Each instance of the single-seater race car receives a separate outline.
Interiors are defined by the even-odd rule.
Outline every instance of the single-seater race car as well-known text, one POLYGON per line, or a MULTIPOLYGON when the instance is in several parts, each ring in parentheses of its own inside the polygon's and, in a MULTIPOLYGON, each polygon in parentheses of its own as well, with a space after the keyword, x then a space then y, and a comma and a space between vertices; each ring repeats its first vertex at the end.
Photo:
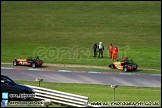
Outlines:
POLYGON ((28 57, 27 59, 21 58, 16 59, 13 61, 13 65, 16 66, 18 65, 31 66, 33 67, 42 66, 43 62, 44 61, 40 60, 38 56, 34 56, 36 57, 28 57))
POLYGON ((118 69, 122 70, 126 72, 128 71, 137 70, 138 66, 136 63, 135 64, 131 58, 130 62, 129 60, 123 60, 119 61, 119 60, 109 65, 110 68, 114 69, 118 69))

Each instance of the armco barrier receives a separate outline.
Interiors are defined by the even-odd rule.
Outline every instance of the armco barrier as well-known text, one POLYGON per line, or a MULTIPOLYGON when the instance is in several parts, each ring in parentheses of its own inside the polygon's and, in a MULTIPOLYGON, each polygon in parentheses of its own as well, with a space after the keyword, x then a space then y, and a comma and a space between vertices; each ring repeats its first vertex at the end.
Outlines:
POLYGON ((64 92, 53 90, 45 88, 39 87, 29 85, 25 85, 28 86, 34 89, 36 97, 35 95, 36 100, 37 99, 45 100, 48 99, 48 100, 50 99, 53 103, 57 103, 69 106, 82 107, 99 107, 97 106, 92 106, 88 104, 88 97, 78 95, 64 92))

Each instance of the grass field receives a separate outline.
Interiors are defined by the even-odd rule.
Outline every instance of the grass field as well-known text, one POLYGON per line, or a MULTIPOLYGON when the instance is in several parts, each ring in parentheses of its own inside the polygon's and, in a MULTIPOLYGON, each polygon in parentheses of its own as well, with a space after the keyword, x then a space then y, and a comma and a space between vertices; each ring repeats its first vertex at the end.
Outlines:
MULTIPOLYGON (((78 84, 72 83, 74 84, 62 83, 45 82, 41 82, 40 86, 43 87, 60 91, 76 94, 89 97, 89 104, 95 102, 113 102, 114 97, 114 91, 110 86, 110 85, 89 84, 78 84)), ((115 100, 119 102, 144 102, 151 103, 156 102, 160 104, 159 106, 161 106, 161 89, 159 88, 143 87, 125 86, 118 86, 118 87, 115 92, 115 100)), ((25 81, 17 80, 16 82, 29 85, 38 86, 38 82, 34 81, 25 81)), ((56 106, 58 105, 53 105, 56 106)))
POLYGON ((126 1, 122 2, 118 1, 92 1, 94 2, 86 1, 71 1, 67 2, 63 1, 49 1, 45 2, 37 1, 25 1, 21 2, 7 1, 2 1, 1 4, 1 62, 12 62, 14 58, 26 58, 29 56, 33 56, 37 55, 46 63, 76 64, 92 65, 101 66, 106 66, 114 61, 109 58, 109 54, 107 50, 107 46, 112 42, 112 43, 117 45, 119 49, 118 58, 120 59, 126 55, 131 58, 138 64, 140 68, 150 68, 161 69, 161 1, 126 1), (100 59, 100 58, 93 59, 93 51, 92 47, 95 42, 100 43, 98 42, 102 41, 105 47, 104 54, 104 58, 100 59))
MULTIPOLYGON (((109 102, 113 102, 114 100, 114 90, 109 86, 111 85, 93 84, 85 84, 69 83, 65 83, 47 82, 44 81, 40 83, 40 87, 56 90, 69 93, 80 95, 89 97, 89 104, 93 104, 95 102, 100 102, 104 103, 109 102)), ((124 86, 118 85, 118 88, 116 88, 115 93, 115 101, 118 102, 136 102, 140 103, 141 102, 146 103, 148 104, 144 107, 150 107, 149 104, 153 105, 153 103, 158 103, 159 105, 156 104, 154 107, 160 107, 161 105, 161 88, 159 87, 142 87, 128 86, 124 86)), ((19 80, 15 80, 17 83, 30 85, 34 86, 38 86, 38 82, 34 81, 27 81, 19 80)), ((9 105, 9 107, 43 107, 40 105, 9 105)), ((59 104, 54 104, 50 107, 65 107, 59 104)), ((141 107, 143 106, 138 106, 141 107)), ((108 105, 107 107, 109 107, 108 105)), ((110 107, 112 107, 111 105, 110 107)))

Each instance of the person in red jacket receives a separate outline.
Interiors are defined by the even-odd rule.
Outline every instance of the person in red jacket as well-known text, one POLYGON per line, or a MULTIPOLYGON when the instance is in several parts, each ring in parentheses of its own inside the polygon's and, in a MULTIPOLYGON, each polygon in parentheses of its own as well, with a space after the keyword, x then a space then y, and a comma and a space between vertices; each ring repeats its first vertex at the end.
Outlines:
POLYGON ((113 47, 112 43, 110 43, 110 46, 108 48, 110 56, 111 59, 112 57, 112 53, 114 45, 113 47))
POLYGON ((113 60, 117 58, 118 49, 119 48, 115 45, 112 51, 112 58, 113 60))

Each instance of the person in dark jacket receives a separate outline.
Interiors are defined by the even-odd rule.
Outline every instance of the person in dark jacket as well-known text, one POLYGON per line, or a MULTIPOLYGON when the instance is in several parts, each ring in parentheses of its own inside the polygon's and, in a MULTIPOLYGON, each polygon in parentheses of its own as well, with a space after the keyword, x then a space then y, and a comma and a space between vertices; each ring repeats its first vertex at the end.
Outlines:
POLYGON ((97 54, 97 43, 94 43, 93 47, 94 53, 94 58, 96 58, 97 54))

